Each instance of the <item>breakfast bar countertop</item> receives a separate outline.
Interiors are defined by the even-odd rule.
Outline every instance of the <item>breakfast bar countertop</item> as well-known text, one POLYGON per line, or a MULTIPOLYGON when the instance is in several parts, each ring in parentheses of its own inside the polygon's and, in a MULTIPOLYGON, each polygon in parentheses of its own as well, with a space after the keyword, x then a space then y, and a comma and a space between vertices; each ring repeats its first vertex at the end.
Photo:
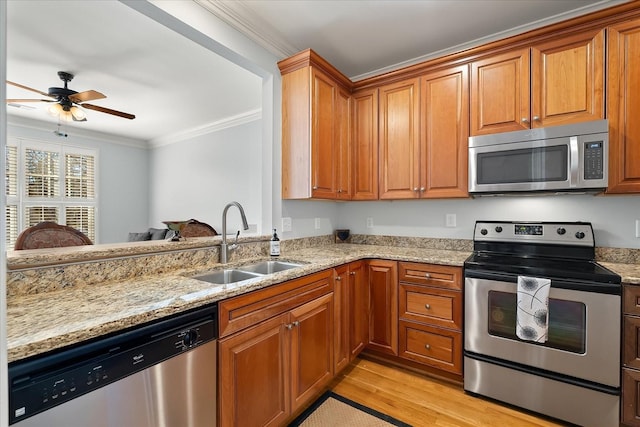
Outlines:
MULTIPOLYGON (((293 250, 283 254, 279 260, 303 263, 300 267, 233 284, 215 285, 190 277, 211 270, 184 270, 170 274, 151 276, 84 286, 74 286, 51 292, 23 295, 9 295, 7 299, 7 339, 8 361, 12 362, 121 330, 248 292, 357 260, 373 258, 457 266, 462 266, 470 252, 464 251, 353 244, 334 244, 293 250)), ((217 266, 229 268, 259 260, 255 258, 217 266)))

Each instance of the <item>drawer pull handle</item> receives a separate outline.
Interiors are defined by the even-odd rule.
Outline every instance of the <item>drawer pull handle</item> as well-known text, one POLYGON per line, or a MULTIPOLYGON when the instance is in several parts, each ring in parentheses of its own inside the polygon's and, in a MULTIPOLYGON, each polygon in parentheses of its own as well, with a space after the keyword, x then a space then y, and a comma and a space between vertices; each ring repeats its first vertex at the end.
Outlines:
POLYGON ((431 346, 430 348, 430 344, 425 344, 425 349, 430 350, 431 346))
POLYGON ((427 278, 427 279, 431 277, 429 273, 425 273, 425 278, 427 278))
POLYGON ((425 309, 430 310, 428 309, 432 309, 431 308, 430 304, 425 304, 425 309))

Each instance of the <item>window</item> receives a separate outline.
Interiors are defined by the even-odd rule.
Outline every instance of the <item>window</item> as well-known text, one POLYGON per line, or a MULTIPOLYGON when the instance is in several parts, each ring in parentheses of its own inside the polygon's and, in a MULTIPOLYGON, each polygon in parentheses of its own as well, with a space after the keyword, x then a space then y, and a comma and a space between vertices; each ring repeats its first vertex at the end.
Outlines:
POLYGON ((20 231, 44 221, 51 221, 73 227, 85 233, 92 241, 96 241, 96 208, 97 204, 96 185, 96 167, 97 151, 59 144, 41 143, 35 141, 12 138, 6 148, 6 185, 7 205, 6 209, 7 239, 7 248, 13 248, 20 231))

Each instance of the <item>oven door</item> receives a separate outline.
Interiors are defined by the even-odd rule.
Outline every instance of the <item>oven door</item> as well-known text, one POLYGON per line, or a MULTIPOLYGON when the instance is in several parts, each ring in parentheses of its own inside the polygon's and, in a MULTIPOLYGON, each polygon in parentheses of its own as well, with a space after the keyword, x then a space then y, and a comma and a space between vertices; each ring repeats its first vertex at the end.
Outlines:
POLYGON ((548 342, 541 344, 521 340, 515 336, 516 314, 517 278, 513 276, 513 281, 502 281, 470 277, 465 277, 465 353, 470 352, 525 366, 614 387, 620 387, 620 295, 584 291, 555 287, 553 280, 549 296, 548 342))

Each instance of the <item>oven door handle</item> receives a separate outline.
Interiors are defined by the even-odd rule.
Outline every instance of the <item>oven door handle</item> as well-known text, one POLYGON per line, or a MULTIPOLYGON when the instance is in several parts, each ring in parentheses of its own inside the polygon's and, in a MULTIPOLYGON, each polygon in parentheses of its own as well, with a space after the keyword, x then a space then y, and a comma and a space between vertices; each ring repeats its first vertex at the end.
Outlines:
MULTIPOLYGON (((547 277, 551 279, 551 287, 555 288, 614 295, 621 295, 622 291, 621 284, 604 283, 598 282, 562 279, 547 277)), ((482 270, 477 270, 465 268, 464 273, 464 278, 473 278, 515 283, 516 285, 518 276, 514 274, 482 270)))

